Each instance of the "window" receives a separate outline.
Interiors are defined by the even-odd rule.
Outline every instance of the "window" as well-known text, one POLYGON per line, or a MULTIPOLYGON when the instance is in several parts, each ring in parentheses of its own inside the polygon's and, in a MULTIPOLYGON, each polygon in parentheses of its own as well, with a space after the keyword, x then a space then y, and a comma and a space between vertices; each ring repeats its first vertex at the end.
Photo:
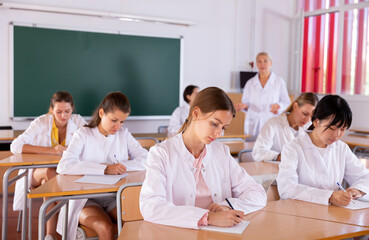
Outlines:
POLYGON ((309 91, 324 94, 335 93, 369 95, 369 20, 368 16, 369 8, 369 0, 357 0, 305 0, 303 5, 304 13, 303 45, 302 47, 301 92, 307 92, 309 91))

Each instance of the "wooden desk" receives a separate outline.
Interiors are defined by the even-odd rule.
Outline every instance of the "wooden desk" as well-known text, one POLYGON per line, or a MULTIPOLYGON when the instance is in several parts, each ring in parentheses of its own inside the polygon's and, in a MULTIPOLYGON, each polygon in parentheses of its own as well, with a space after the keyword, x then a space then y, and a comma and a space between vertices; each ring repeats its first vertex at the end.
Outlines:
POLYGON ((23 130, 0 130, 0 142, 8 142, 10 143, 21 134, 25 131, 23 130))
MULTIPOLYGON (((132 136, 135 137, 153 137, 157 139, 159 141, 164 141, 167 137, 167 133, 132 133, 132 136)), ((228 134, 230 135, 225 135, 218 138, 241 138, 245 140, 246 140, 246 138, 250 137, 250 135, 240 134, 228 134)))
POLYGON ((248 149, 252 149, 254 145, 255 142, 250 142, 232 141, 222 141, 220 142, 228 146, 232 155, 236 155, 242 150, 248 149))
POLYGON ((167 240, 205 240, 209 239, 216 240, 225 239, 229 240, 252 239, 263 239, 274 240, 297 239, 301 240, 308 239, 341 239, 369 234, 369 228, 324 221, 320 220, 306 218, 263 211, 259 211, 246 216, 246 220, 251 222, 241 235, 199 230, 180 228, 161 225, 143 221, 126 222, 118 239, 121 240, 127 239, 146 240, 166 239, 167 240))
MULTIPOLYGON (((9 168, 10 167, 6 167, 2 166, 4 167, 0 167, 0 194, 4 193, 2 192, 2 188, 3 190, 2 183, 3 181, 2 180, 5 173, 9 168)), ((9 151, 0 151, 0 160, 5 159, 3 158, 11 157, 9 156, 14 155, 9 151)), ((13 193, 14 191, 14 185, 10 187, 8 193, 13 193)), ((17 172, 13 172, 11 176, 12 178, 16 176, 17 176, 17 172)))
MULTIPOLYGON (((117 183, 113 185, 80 183, 75 183, 75 180, 81 178, 81 176, 63 175, 58 175, 39 187, 33 190, 28 194, 28 198, 35 198, 50 197, 41 206, 39 213, 39 225, 38 229, 39 239, 43 240, 45 236, 45 224, 50 217, 58 211, 65 205, 65 212, 68 212, 68 201, 71 200, 102 197, 116 196, 116 193, 121 185, 128 184, 142 184, 146 173, 145 171, 141 171, 137 172, 129 172, 127 177, 122 179, 117 183), (50 211, 55 213, 46 214, 46 209, 55 202, 59 202, 57 206, 53 207, 50 211)), ((67 227, 64 228, 63 237, 67 237, 67 227)), ((67 226, 67 219, 63 225, 67 226)))
POLYGON ((250 176, 268 175, 272 174, 277 175, 279 170, 279 165, 278 163, 266 162, 243 162, 238 164, 245 169, 250 176))
MULTIPOLYGON (((34 154, 16 154, 11 156, 4 159, 0 160, 0 167, 9 167, 4 174, 3 179, 3 203, 2 214, 3 218, 2 225, 2 239, 7 239, 7 229, 8 207, 8 200, 9 186, 14 183, 21 178, 24 177, 25 181, 25 189, 24 196, 28 195, 27 194, 28 188, 28 177, 27 177, 29 169, 49 167, 56 167, 61 157, 60 155, 34 154), (14 171, 20 170, 21 169, 25 169, 25 172, 10 179, 9 178, 14 171)), ((25 197, 23 205, 22 224, 22 239, 26 239, 26 232, 27 202, 27 198, 25 197)), ((31 231, 29 231, 30 237, 31 235, 31 231)))
POLYGON ((356 136, 351 134, 347 134, 342 137, 341 140, 350 146, 350 148, 354 148, 356 146, 360 146, 369 147, 369 137, 360 136, 356 136))
POLYGON ((308 218, 317 219, 328 221, 367 227, 369 226, 369 209, 353 210, 348 209, 331 205, 323 205, 306 202, 297 200, 287 199, 288 200, 283 200, 268 202, 266 207, 262 210, 275 213, 284 214, 302 217, 308 218))
POLYGON ((369 129, 367 128, 361 128, 355 127, 357 128, 350 128, 349 131, 352 132, 367 134, 369 134, 369 129))

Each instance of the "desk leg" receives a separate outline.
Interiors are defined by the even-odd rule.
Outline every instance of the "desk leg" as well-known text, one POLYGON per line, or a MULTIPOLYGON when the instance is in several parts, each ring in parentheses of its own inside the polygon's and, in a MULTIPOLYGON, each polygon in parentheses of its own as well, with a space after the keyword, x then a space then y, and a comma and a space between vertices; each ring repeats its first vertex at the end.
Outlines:
POLYGON ((2 218, 2 238, 3 240, 7 240, 7 230, 8 210, 8 188, 10 185, 18 180, 23 177, 26 176, 27 172, 25 173, 23 173, 13 178, 9 181, 9 177, 10 175, 13 171, 21 169, 20 167, 11 167, 4 173, 3 182, 3 199, 2 218))
POLYGON ((24 194, 23 205, 22 222, 22 235, 21 239, 24 240, 26 240, 27 236, 27 202, 28 184, 28 169, 26 169, 25 172, 26 174, 24 184, 24 194))
POLYGON ((62 239, 64 240, 68 239, 67 234, 68 236, 68 217, 69 205, 69 201, 67 201, 65 205, 64 211, 63 228, 63 234, 62 239))

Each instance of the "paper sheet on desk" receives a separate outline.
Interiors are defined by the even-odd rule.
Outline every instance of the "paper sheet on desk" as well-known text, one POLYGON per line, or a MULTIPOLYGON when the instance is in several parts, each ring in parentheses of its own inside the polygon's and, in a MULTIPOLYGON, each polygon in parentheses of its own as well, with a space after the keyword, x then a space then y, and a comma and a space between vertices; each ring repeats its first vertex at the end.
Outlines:
POLYGON ((240 234, 242 234, 244 230, 245 230, 249 223, 249 221, 242 221, 242 222, 232 227, 226 227, 208 226, 203 226, 199 228, 203 230, 213 231, 229 233, 240 234))
POLYGON ((347 206, 343 206, 344 208, 353 209, 351 210, 356 210, 360 209, 369 208, 369 203, 368 201, 354 200, 352 200, 356 203, 354 205, 351 201, 350 204, 347 206))
POLYGON ((75 182, 80 183, 86 183, 103 184, 107 184, 112 185, 118 182, 120 179, 125 178, 128 174, 126 173, 122 175, 86 175, 76 180, 75 182))

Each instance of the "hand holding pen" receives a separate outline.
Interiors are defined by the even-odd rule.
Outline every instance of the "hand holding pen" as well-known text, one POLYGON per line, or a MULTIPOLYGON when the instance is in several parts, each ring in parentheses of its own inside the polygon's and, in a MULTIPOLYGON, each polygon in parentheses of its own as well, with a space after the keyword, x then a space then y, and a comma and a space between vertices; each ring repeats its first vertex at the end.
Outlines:
POLYGON ((351 201, 354 203, 352 200, 352 197, 350 193, 346 192, 341 185, 337 182, 337 184, 342 191, 334 191, 329 199, 329 202, 332 204, 340 206, 346 206, 350 204, 350 200, 351 201))
MULTIPOLYGON (((339 182, 337 182, 337 184, 339 188, 340 189, 346 193, 348 192, 341 186, 339 182)), ((354 204, 356 203, 352 200, 350 201, 354 204)), ((352 196, 349 192, 351 199, 352 197, 352 196)))
POLYGON ((66 150, 66 149, 67 148, 61 145, 53 138, 51 138, 53 143, 56 144, 53 148, 52 146, 51 148, 53 152, 51 153, 56 154, 62 155, 60 154, 64 153, 62 152, 66 150))
POLYGON ((114 153, 114 158, 116 162, 116 163, 111 165, 107 165, 107 166, 104 172, 106 174, 113 175, 117 175, 125 173, 127 168, 122 164, 120 163, 115 154, 114 153))

